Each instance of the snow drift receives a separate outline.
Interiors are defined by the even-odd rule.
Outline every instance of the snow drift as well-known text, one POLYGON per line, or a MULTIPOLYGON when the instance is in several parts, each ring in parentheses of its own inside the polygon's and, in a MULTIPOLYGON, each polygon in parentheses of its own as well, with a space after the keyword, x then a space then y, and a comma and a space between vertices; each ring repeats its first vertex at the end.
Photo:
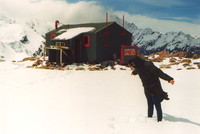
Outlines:
MULTIPOLYGON (((172 69, 165 69, 164 72, 175 78, 175 85, 172 85, 165 81, 161 81, 164 89, 169 94, 170 100, 162 102, 164 117, 163 121, 158 123, 155 112, 153 118, 147 118, 147 106, 142 85, 138 76, 131 76, 131 69, 123 66, 116 66, 116 70, 109 69, 105 71, 77 71, 74 69, 78 66, 71 65, 72 70, 67 70, 63 71, 57 70, 31 69, 25 67, 33 63, 29 61, 24 62, 0 62, 0 74, 4 77, 0 77, 0 134, 53 134, 57 133, 62 134, 147 134, 145 133, 154 134, 160 133, 165 134, 177 134, 200 133, 200 103, 199 99, 200 95, 200 85, 198 81, 199 77, 199 69, 189 70, 184 69, 179 71, 175 70, 180 67, 175 65, 172 69), (123 68, 126 70, 119 70, 123 68)), ((198 59, 192 62, 200 62, 198 59)), ((166 59, 164 62, 168 62, 166 59)))

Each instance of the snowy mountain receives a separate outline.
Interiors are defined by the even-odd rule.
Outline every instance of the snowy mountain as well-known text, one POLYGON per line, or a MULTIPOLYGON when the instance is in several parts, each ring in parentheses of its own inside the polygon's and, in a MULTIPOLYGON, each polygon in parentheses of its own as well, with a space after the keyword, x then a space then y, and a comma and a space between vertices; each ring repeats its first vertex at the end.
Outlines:
POLYGON ((200 38, 195 37, 195 38, 191 36, 180 31, 181 32, 168 32, 164 34, 153 30, 149 28, 144 29, 140 29, 135 25, 133 23, 131 24, 126 24, 126 29, 128 29, 132 34, 133 32, 133 45, 138 45, 140 49, 140 53, 145 54, 149 54, 165 50, 170 53, 173 52, 181 51, 188 52, 194 54, 200 54, 200 38))
POLYGON ((200 33, 193 38, 197 39, 200 39, 200 33))
MULTIPOLYGON (((24 57, 36 55, 42 55, 42 48, 45 42, 44 35, 49 31, 53 29, 53 25, 45 20, 41 20, 36 18, 26 19, 12 19, 5 16, 0 16, 0 58, 4 59, 9 60, 9 59, 14 60, 24 57)), ((129 30, 133 35, 133 41, 132 45, 138 45, 140 49, 140 53, 144 54, 148 54, 164 50, 171 52, 182 51, 186 51, 191 53, 200 54, 200 38, 196 37, 194 38, 189 35, 182 32, 170 32, 163 34, 159 32, 153 30, 149 28, 143 29, 139 29, 135 24, 131 23, 126 23, 125 28, 129 30)), ((116 21, 121 24, 122 20, 117 17, 113 17, 115 22, 116 21)))
POLYGON ((30 22, 24 21, 24 22, 20 20, 13 20, 4 16, 0 16, 0 57, 4 59, 9 60, 9 59, 13 60, 17 59, 21 57, 32 56, 33 54, 40 55, 41 49, 44 44, 44 37, 42 36, 47 30, 47 25, 45 28, 43 24, 35 21, 28 21, 30 22))

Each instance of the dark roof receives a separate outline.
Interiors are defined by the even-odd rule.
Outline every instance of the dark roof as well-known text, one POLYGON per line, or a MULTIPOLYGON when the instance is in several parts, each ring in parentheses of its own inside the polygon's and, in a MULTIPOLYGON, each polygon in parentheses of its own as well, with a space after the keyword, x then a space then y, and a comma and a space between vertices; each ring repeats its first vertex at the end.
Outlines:
POLYGON ((115 22, 108 22, 108 24, 105 23, 107 22, 103 22, 101 23, 92 23, 78 24, 74 24, 70 25, 72 24, 64 25, 63 25, 59 27, 58 28, 57 30, 53 29, 55 30, 51 31, 48 33, 47 34, 55 33, 60 30, 64 29, 68 29, 80 27, 93 27, 96 29, 92 31, 94 32, 98 32, 105 28, 106 28, 107 24, 108 26, 114 23, 117 23, 115 22))

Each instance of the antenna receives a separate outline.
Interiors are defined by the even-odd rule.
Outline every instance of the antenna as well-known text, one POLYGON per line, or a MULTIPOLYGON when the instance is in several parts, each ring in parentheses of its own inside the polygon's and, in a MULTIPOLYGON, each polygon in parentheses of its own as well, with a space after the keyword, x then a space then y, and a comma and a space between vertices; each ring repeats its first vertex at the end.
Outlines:
POLYGON ((107 47, 108 47, 108 33, 109 35, 108 28, 108 13, 106 13, 106 31, 104 32, 105 38, 105 42, 104 46, 107 47))
POLYGON ((108 35, 108 13, 106 13, 106 32, 108 35))
POLYGON ((125 41, 125 30, 124 25, 125 19, 123 14, 123 17, 122 22, 123 20, 122 24, 123 26, 121 36, 122 34, 122 45, 124 45, 125 41))

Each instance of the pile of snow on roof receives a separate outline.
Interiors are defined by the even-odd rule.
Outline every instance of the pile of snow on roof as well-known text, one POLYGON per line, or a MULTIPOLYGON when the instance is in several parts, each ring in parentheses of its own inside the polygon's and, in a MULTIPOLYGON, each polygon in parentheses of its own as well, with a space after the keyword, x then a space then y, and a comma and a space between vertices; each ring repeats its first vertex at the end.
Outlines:
POLYGON ((71 39, 83 33, 89 32, 93 30, 95 30, 95 28, 93 27, 77 27, 79 28, 74 28, 66 30, 65 32, 58 36, 53 39, 56 40, 66 40, 71 39))

